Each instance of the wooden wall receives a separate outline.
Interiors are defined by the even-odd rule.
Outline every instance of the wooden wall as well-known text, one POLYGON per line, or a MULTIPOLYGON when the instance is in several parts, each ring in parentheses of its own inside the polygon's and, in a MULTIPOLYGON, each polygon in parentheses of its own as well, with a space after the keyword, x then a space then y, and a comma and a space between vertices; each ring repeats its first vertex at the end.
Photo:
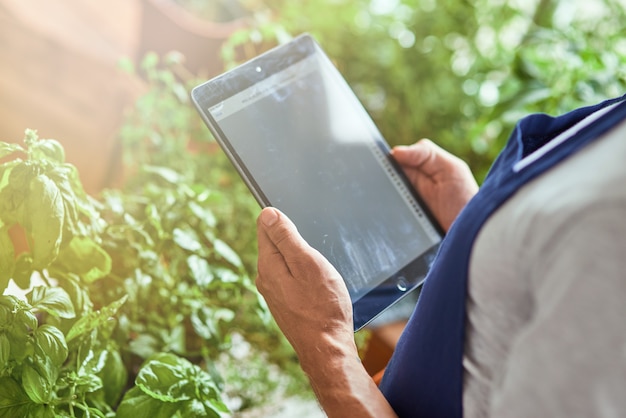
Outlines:
POLYGON ((123 57, 133 57, 137 48, 138 2, 133 0, 45 0, 0 0, 0 141, 21 142, 25 128, 37 129, 41 137, 57 139, 65 146, 68 161, 77 166, 86 189, 93 193, 108 183, 115 174, 111 172, 117 151, 116 134, 125 110, 134 100, 141 88, 141 82, 118 70, 118 62, 123 57))
POLYGON ((25 128, 37 129, 40 137, 57 139, 64 145, 68 161, 76 165, 86 189, 93 194, 105 186, 115 185, 121 179, 117 133, 126 110, 146 87, 141 79, 121 72, 118 68, 119 59, 127 57, 138 63, 149 50, 164 54, 174 49, 185 55, 189 72, 209 78, 218 74, 224 69, 220 54, 221 46, 233 32, 246 26, 246 19, 242 17, 229 22, 213 22, 199 19, 167 0, 0 0, 0 141, 21 142, 25 128))

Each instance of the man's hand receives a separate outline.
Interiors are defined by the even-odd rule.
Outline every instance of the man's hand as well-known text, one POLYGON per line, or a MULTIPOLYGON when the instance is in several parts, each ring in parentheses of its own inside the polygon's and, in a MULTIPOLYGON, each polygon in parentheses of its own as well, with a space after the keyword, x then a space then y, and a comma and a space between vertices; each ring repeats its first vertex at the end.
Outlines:
POLYGON ((413 186, 418 192, 446 232, 465 204, 478 192, 478 186, 467 164, 462 160, 439 147, 427 139, 423 139, 410 146, 398 146, 393 148, 392 155, 401 166, 413 186))
POLYGON ((295 226, 284 214, 273 208, 264 208, 257 221, 259 251, 257 287, 265 299, 277 323, 297 353, 302 367, 307 374, 320 403, 329 417, 393 417, 395 414, 360 362, 353 333, 352 306, 347 289, 339 273, 320 253, 308 245, 299 234, 295 226))
POLYGON ((300 357, 304 357, 325 336, 353 340, 352 306, 347 289, 339 273, 320 253, 308 245, 299 234, 295 226, 284 214, 273 208, 266 208, 260 214, 257 224, 258 241, 259 249, 257 287, 266 300, 277 323, 300 357))

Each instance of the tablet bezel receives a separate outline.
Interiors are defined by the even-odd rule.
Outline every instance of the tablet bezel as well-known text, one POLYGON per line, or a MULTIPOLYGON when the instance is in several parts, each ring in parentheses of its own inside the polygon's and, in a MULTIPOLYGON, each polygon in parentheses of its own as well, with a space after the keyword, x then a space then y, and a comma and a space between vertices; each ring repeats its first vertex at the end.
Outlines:
MULTIPOLYGON (((338 72, 320 47, 310 35, 304 34, 295 38, 288 43, 278 46, 227 72, 195 87, 191 94, 192 100, 202 118, 229 159, 233 164, 261 207, 272 206, 272 203, 263 192, 231 143, 209 111, 213 107, 236 94, 256 84, 313 54, 320 54, 332 67, 334 71, 338 72)), ((381 313, 393 305, 422 284, 438 249, 439 243, 435 245, 381 283, 352 304, 355 331, 359 330, 381 313)), ((433 216, 421 197, 417 194, 391 154, 388 146, 379 131, 376 143, 391 164, 438 234, 443 238, 444 232, 433 216)))

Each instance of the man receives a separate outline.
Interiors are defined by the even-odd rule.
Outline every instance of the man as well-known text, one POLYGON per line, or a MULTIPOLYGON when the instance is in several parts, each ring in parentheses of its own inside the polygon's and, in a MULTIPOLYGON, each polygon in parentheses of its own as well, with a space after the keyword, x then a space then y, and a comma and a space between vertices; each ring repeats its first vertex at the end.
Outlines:
POLYGON ((423 416, 429 417, 480 416, 618 416, 626 410, 626 325, 626 196, 626 96, 556 118, 536 114, 521 121, 479 191, 466 164, 425 139, 410 147, 396 147, 392 153, 437 219, 448 232, 423 289, 416 310, 405 328, 379 389, 359 363, 353 336, 351 303, 340 275, 319 253, 307 245, 287 217, 274 208, 263 209, 258 220, 259 259, 257 284, 281 329, 292 344, 324 410, 329 416, 352 417, 423 416))

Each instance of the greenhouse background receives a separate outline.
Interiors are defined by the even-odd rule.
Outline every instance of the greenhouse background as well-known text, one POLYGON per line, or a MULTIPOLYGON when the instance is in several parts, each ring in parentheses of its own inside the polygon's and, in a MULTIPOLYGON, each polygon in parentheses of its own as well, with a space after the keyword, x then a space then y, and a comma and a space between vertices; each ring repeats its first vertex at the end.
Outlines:
MULTIPOLYGON (((294 353, 278 331, 254 286, 256 263, 255 219, 260 209, 221 152, 189 101, 190 88, 305 31, 313 35, 343 74, 391 145, 408 144, 426 136, 468 162, 480 183, 519 118, 537 111, 555 115, 626 93, 626 0, 150 0, 70 1, 0 0, 0 181, 0 377, 0 416, 260 416, 321 416, 294 353)), ((401 322, 355 334, 365 363, 373 373, 385 365, 401 322)))

